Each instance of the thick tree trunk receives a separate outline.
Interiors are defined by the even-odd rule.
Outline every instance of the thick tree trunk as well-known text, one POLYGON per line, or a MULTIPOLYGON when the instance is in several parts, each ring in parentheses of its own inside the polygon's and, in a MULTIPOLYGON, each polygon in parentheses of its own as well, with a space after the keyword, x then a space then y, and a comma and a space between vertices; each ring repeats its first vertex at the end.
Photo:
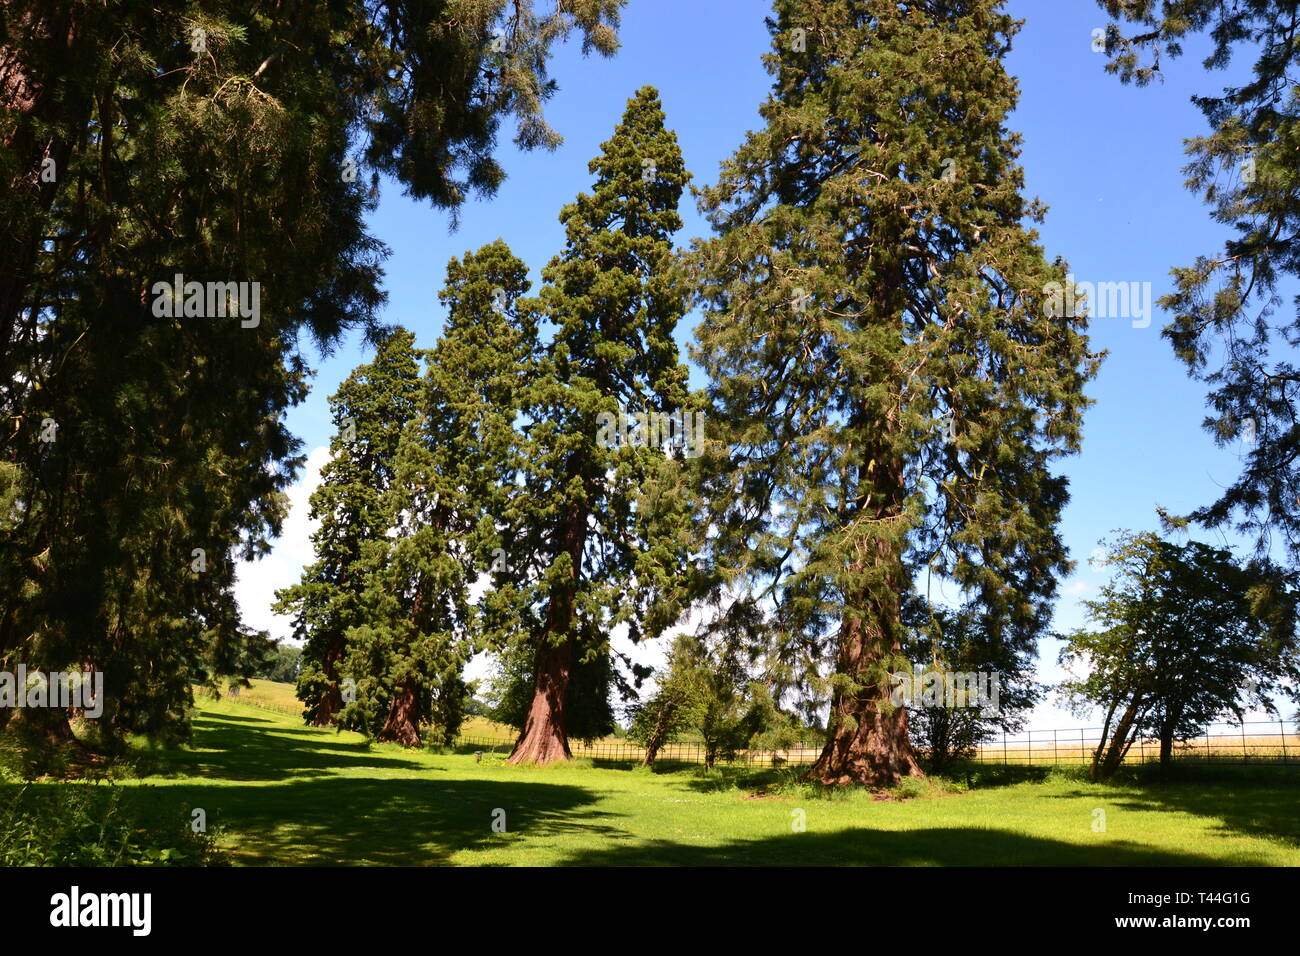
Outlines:
POLYGON ((881 708, 881 700, 888 701, 888 687, 883 688, 883 696, 877 684, 867 684, 856 694, 848 695, 837 692, 833 701, 831 735, 808 777, 826 785, 844 785, 859 784, 876 788, 894 786, 904 777, 924 775, 916 761, 908 738, 906 708, 900 707, 887 714, 881 708))
POLYGON ((396 742, 408 747, 419 747, 421 742, 419 731, 419 686, 414 678, 409 677, 395 690, 386 722, 376 739, 381 742, 396 742))
POLYGON ((536 656, 534 696, 521 734, 508 760, 509 764, 532 764, 543 765, 571 758, 565 725, 565 705, 567 688, 572 671, 574 648, 570 639, 557 646, 546 644, 539 648, 536 656))
POLYGON ((573 634, 574 595, 579 581, 587 528, 587 509, 580 505, 570 506, 562 529, 565 553, 570 557, 569 581, 551 594, 548 604, 547 629, 536 654, 534 695, 520 736, 508 760, 510 764, 530 763, 540 765, 571 758, 565 721, 566 701, 576 650, 573 634))
MULTIPOLYGON (((886 663, 901 652, 901 597, 906 585, 901 557, 902 537, 889 526, 902 518, 904 497, 901 463, 890 460, 884 442, 877 444, 877 453, 868 456, 866 487, 870 489, 863 515, 878 531, 861 545, 850 574, 861 581, 850 586, 859 599, 846 604, 841 622, 836 672, 851 677, 859 688, 851 693, 837 687, 832 698, 828 741, 807 777, 826 785, 863 785, 876 788, 895 786, 902 777, 924 776, 915 758, 908 735, 906 708, 891 705, 891 684, 885 670, 886 663)), ((876 429, 889 427, 887 423, 877 423, 876 429)))

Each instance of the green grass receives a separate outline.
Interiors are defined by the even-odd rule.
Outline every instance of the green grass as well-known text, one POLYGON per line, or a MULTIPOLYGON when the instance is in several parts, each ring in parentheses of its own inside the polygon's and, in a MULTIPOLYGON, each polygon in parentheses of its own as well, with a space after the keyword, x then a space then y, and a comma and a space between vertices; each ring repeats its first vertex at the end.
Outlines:
POLYGON ((1295 813, 1297 776, 1281 769, 1253 774, 1199 771, 1194 777, 1162 785, 1148 780, 1101 786, 1039 768, 977 768, 968 791, 965 776, 913 788, 915 799, 882 800, 866 792, 827 794, 797 784, 789 772, 687 771, 667 773, 576 765, 541 769, 508 767, 500 757, 432 753, 364 743, 358 735, 310 728, 288 714, 229 699, 202 702, 192 747, 152 754, 153 773, 111 788, 173 815, 201 806, 235 864, 677 865, 708 864, 766 865, 839 864, 944 865, 1300 865, 1300 821, 1295 813), (496 809, 505 810, 506 833, 492 831, 496 809), (1105 810, 1105 833, 1092 830, 1096 808, 1105 810), (793 825, 801 815, 807 829, 796 833, 793 825))

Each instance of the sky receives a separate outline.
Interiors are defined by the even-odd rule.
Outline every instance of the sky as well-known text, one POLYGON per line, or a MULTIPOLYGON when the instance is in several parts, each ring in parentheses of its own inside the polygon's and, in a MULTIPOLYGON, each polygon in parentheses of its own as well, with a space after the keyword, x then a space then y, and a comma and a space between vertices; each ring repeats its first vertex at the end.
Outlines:
MULTIPOLYGON (((454 232, 449 215, 408 198, 387 181, 369 226, 393 251, 386 264, 387 307, 382 320, 414 330, 421 348, 434 345, 444 316, 436 298, 449 259, 502 237, 539 279, 540 268, 563 247, 559 209, 592 184, 587 164, 614 130, 629 97, 647 83, 657 88, 697 187, 714 183, 721 162, 761 123, 757 110, 771 86, 759 57, 769 49, 766 0, 630 0, 620 28, 623 46, 614 58, 583 57, 576 42, 559 49, 551 68, 560 90, 547 107, 548 120, 566 139, 556 151, 520 153, 508 140, 507 126, 498 153, 509 177, 493 199, 467 201, 454 232)), ((1248 64, 1233 64, 1226 73, 1207 74, 1201 64, 1204 42, 1189 42, 1184 57, 1164 63, 1165 81, 1139 90, 1104 72, 1105 55, 1092 50, 1093 31, 1107 23, 1095 0, 1010 0, 1005 9, 1025 22, 1005 63, 1020 85, 1021 99, 1007 126, 1022 135, 1026 192, 1049 205, 1047 221, 1038 228, 1048 256, 1069 260, 1077 281, 1151 283, 1153 301, 1171 289, 1169 270, 1218 249, 1226 236, 1198 197, 1185 189, 1183 139, 1205 132, 1206 123, 1190 96, 1215 92, 1248 64)), ((1087 393, 1096 401, 1086 415, 1082 453, 1059 464, 1072 489, 1060 532, 1079 566, 1061 585, 1054 629, 1063 633, 1086 623, 1080 604, 1106 579, 1087 559, 1115 529, 1158 530, 1157 505, 1179 514, 1212 500, 1240 469, 1240 448, 1218 449, 1200 426, 1205 416, 1204 385, 1189 379, 1159 331, 1169 319, 1155 306, 1148 325, 1133 317, 1093 319, 1091 344, 1110 353, 1087 393)), ((351 338, 327 357, 309 353, 316 371, 309 399, 288 413, 288 427, 301 438, 309 462, 291 492, 292 512, 270 556, 240 569, 237 593, 247 623, 287 639, 290 622, 269 612, 275 589, 292 584, 312 557, 306 501, 328 456, 331 429, 327 399, 355 366, 373 357, 351 338)), ((1030 718, 1031 730, 1095 726, 1098 720, 1075 717, 1050 698, 1030 718)), ((683 199, 681 245, 710 232, 690 197, 683 199)), ((1056 662, 1060 642, 1041 642, 1038 680, 1053 684, 1063 676, 1056 662)), ((678 326, 683 355, 701 316, 692 313, 678 326)), ((655 663, 662 650, 642 647, 635 658, 655 663)), ((1221 545, 1233 540, 1204 530, 1194 537, 1221 545)), ((483 661, 474 662, 470 677, 483 675, 483 661)))

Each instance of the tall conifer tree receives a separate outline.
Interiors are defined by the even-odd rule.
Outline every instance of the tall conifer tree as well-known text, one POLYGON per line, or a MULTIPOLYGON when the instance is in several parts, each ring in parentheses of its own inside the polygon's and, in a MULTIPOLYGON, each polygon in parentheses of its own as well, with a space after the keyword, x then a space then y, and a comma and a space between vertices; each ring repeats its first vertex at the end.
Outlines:
POLYGON ((502 488, 513 487, 517 397, 537 352, 535 321, 515 305, 529 287, 526 266, 499 240, 449 263, 445 287, 438 296, 449 311, 440 340, 428 354, 428 367, 419 391, 417 416, 404 428, 384 506, 388 531, 366 544, 367 581, 362 624, 349 632, 349 656, 343 670, 358 682, 356 710, 361 727, 379 740, 418 745, 423 724, 433 725, 443 743, 451 742, 459 728, 469 693, 461 672, 474 651, 492 642, 475 613, 470 589, 493 559, 502 488))
POLYGON ((948 577, 989 616, 992 640, 1025 641, 1046 627, 1057 574, 1069 567, 1056 527, 1068 490, 1050 462, 1078 447, 1085 386, 1099 359, 1088 352, 1084 318, 1054 314, 1045 290, 1066 277, 1063 263, 1050 263, 1023 222, 1042 218, 1043 206, 1023 198, 1018 139, 1003 126, 1018 91, 1001 63, 1018 25, 990 0, 776 0, 767 65, 775 84, 761 110, 766 126, 750 134, 701 201, 719 236, 700 245, 695 261, 707 315, 698 335, 718 429, 706 466, 716 507, 713 561, 729 593, 740 593, 728 616, 768 635, 772 656, 831 694, 829 739, 810 774, 821 782, 884 785, 919 772, 908 741, 905 710, 890 707, 890 674, 908 666, 902 654, 901 603, 919 572, 948 577))
POLYGON ((660 605, 683 565, 688 541, 679 497, 668 492, 679 479, 680 453, 668 453, 644 430, 631 429, 620 443, 618 422, 638 413, 660 414, 659 425, 687 410, 686 372, 672 334, 685 310, 685 294, 671 238, 682 225, 677 209, 688 176, 674 135, 666 129, 657 91, 647 87, 636 92, 614 134, 589 166, 596 178, 593 190, 562 210, 566 249, 546 267, 536 309, 556 329, 524 399, 519 485, 503 547, 508 586, 517 598, 534 659, 532 693, 511 761, 542 764, 569 757, 570 705, 578 694, 587 700, 584 737, 598 733, 600 710, 608 715, 610 634, 622 625, 635 642, 669 625, 660 605), (573 686, 580 673, 592 686, 573 686))
MULTIPOLYGON (((17 0, 0 6, 0 411, 0 496, 14 505, 0 520, 0 664, 60 669, 96 666, 106 678, 105 730, 184 735, 191 683, 210 681, 258 642, 240 624, 232 590, 235 560, 265 554, 285 515, 285 488, 302 462, 282 415, 305 395, 308 371, 299 346, 309 339, 329 348, 348 327, 376 334, 383 249, 362 220, 378 172, 391 173, 415 196, 453 211, 470 192, 492 193, 504 175, 492 156, 502 118, 516 116, 522 146, 553 146, 559 139, 542 118, 541 104, 555 89, 545 70, 552 43, 578 28, 586 47, 612 53, 620 0, 582 0, 538 8, 526 0, 437 0, 412 4, 199 2, 153 5, 17 0), (186 281, 258 284, 261 311, 247 327, 235 316, 157 315, 157 284, 180 273, 186 281)), ((28 715, 67 737, 65 714, 51 710, 28 715)))
POLYGON ((329 400, 336 433, 331 442, 331 458, 321 469, 321 482, 310 497, 310 516, 321 523, 312 536, 317 560, 303 572, 301 582, 279 593, 278 612, 294 614, 296 637, 304 642, 297 690, 308 721, 317 726, 333 723, 346 702, 339 682, 350 630, 367 622, 368 611, 363 600, 368 582, 367 549, 372 542, 385 540, 393 519, 387 493, 393 484, 403 430, 416 414, 420 381, 419 361, 412 333, 398 328, 380 343, 373 360, 356 368, 329 400))

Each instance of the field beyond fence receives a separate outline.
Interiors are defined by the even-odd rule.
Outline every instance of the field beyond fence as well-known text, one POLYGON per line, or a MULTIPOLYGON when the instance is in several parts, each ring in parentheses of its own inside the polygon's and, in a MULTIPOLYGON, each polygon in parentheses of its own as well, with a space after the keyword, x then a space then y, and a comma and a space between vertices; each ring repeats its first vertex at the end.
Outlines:
MULTIPOLYGON (((1239 724, 1213 724, 1206 728, 1202 736, 1173 744, 1175 760, 1231 764, 1300 764, 1300 730, 1294 722, 1262 721, 1239 724)), ((1087 765, 1100 739, 1100 728, 1033 730, 997 736, 982 743, 973 759, 989 764, 1050 765, 1087 765)), ((821 746, 771 750, 748 750, 718 757, 719 762, 765 767, 814 763, 821 752, 821 746)), ((630 742, 609 739, 589 742, 570 740, 572 757, 601 761, 641 763, 646 751, 630 742)), ((463 735, 455 741, 458 750, 481 750, 487 753, 508 754, 515 743, 513 734, 492 735, 463 735)), ((676 743, 660 748, 657 763, 705 763, 705 747, 698 743, 676 743)), ((1159 760, 1159 742, 1148 739, 1135 740, 1125 760, 1131 764, 1159 760)))
MULTIPOLYGON (((1174 759, 1215 764, 1300 765, 1300 729, 1295 722, 1277 720, 1210 724, 1199 737, 1174 744, 1174 759)), ((983 763, 1017 765, 1087 765, 1100 738, 1101 728, 1035 730, 997 736, 982 743, 973 759, 983 763)), ((475 717, 468 723, 469 731, 456 738, 455 749, 503 755, 511 751, 516 737, 512 729, 475 717)), ((719 762, 764 767, 813 763, 821 752, 820 745, 800 748, 740 751, 731 756, 719 755, 719 762)), ((644 760, 644 749, 628 741, 613 737, 589 742, 570 740, 572 756, 606 762, 639 763, 644 760)), ((252 687, 234 695, 243 702, 294 715, 301 714, 301 704, 294 698, 292 686, 254 679, 252 687)), ((680 742, 661 747, 656 761, 660 763, 704 764, 706 750, 701 742, 680 742)), ((1125 760, 1129 763, 1153 762, 1159 759, 1159 741, 1143 739, 1134 742, 1125 760)))

